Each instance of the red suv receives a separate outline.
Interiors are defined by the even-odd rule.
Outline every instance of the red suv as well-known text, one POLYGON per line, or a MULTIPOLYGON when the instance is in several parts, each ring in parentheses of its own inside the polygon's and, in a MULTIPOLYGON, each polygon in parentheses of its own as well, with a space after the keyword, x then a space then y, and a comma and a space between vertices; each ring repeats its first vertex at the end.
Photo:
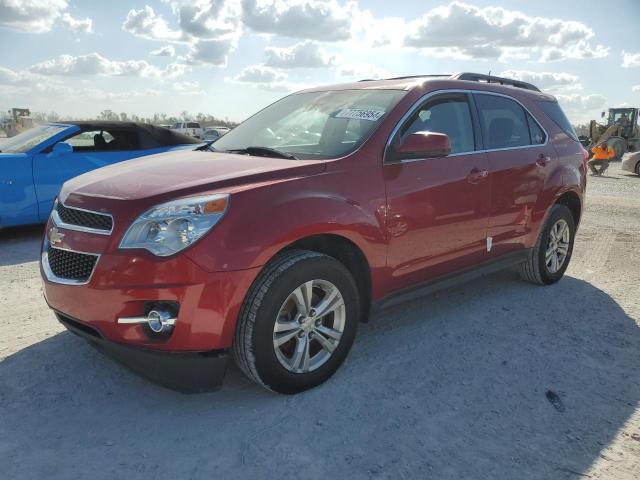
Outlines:
POLYGON ((568 265, 583 204, 587 155, 555 99, 524 82, 468 73, 451 76, 407 77, 311 89, 290 95, 257 113, 214 143, 192 151, 171 152, 98 169, 65 183, 47 225, 41 261, 45 298, 66 328, 82 336, 138 372, 175 389, 202 391, 221 384, 230 353, 249 379, 282 394, 299 392, 325 382, 345 360, 359 325, 376 309, 497 269, 519 264, 524 279, 544 286, 560 280, 568 265))

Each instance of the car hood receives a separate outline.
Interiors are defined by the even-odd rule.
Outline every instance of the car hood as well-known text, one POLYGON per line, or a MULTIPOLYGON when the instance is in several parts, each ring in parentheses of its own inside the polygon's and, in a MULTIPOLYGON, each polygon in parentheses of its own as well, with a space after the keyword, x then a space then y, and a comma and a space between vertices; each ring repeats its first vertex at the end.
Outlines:
POLYGON ((136 200, 163 197, 176 197, 224 188, 232 190, 240 186, 298 176, 306 176, 323 172, 325 162, 304 160, 292 160, 202 151, 176 151, 123 162, 88 172, 65 183, 59 196, 64 203, 69 196, 73 204, 96 204, 91 199, 136 200))

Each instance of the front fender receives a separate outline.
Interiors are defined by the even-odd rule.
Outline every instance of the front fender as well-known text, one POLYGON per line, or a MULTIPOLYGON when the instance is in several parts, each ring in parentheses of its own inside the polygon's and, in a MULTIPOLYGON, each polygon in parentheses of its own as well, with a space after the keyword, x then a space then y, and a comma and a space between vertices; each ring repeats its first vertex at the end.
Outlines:
POLYGON ((303 238, 323 234, 332 234, 344 237, 359 247, 370 262, 372 268, 383 267, 386 261, 386 245, 384 235, 384 208, 372 208, 371 198, 365 203, 354 196, 349 198, 340 192, 350 191, 339 186, 340 180, 329 178, 333 175, 319 175, 311 177, 286 180, 243 191, 232 195, 228 214, 208 235, 205 239, 186 252, 191 259, 210 272, 240 270, 264 265, 278 252, 287 246, 303 238), (327 190, 327 185, 334 185, 333 189, 327 190))

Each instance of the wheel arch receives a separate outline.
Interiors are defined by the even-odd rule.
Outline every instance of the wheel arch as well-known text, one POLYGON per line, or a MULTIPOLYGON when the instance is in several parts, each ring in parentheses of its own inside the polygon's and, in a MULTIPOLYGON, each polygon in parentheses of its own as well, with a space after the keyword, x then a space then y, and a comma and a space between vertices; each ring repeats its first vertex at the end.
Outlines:
POLYGON ((280 250, 274 257, 283 252, 291 250, 309 250, 324 254, 335 258, 343 264, 354 277, 355 282, 358 289, 360 301, 360 320, 364 322, 368 320, 371 302, 371 292, 372 286, 371 271, 369 263, 364 253, 359 246, 355 244, 352 240, 340 235, 332 233, 322 233, 301 238, 289 244, 280 250))
POLYGON ((567 206, 571 212, 576 226, 578 225, 581 217, 582 209, 582 203, 580 198, 578 194, 572 190, 568 190, 558 196, 554 204, 559 204, 567 206))

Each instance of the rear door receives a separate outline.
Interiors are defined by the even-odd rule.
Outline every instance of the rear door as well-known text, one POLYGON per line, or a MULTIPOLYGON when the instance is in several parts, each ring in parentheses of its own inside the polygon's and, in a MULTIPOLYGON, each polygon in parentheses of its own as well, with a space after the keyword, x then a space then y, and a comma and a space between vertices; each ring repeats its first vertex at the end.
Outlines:
POLYGON ((486 92, 477 92, 473 94, 479 117, 484 145, 489 157, 489 173, 492 185, 488 235, 492 256, 524 248, 527 235, 531 232, 530 222, 540 193, 543 188, 547 172, 551 171, 553 162, 557 162, 556 154, 544 130, 523 105, 513 98, 503 95, 486 92))
POLYGON ((474 133, 474 119, 467 93, 452 92, 439 94, 429 98, 412 113, 395 134, 392 142, 399 142, 409 134, 421 131, 430 131, 448 134, 452 147, 452 153, 448 157, 408 160, 383 165, 387 191, 388 265, 398 288, 471 265, 484 259, 490 199, 490 187, 487 175, 488 161, 486 153, 479 152, 474 133))

